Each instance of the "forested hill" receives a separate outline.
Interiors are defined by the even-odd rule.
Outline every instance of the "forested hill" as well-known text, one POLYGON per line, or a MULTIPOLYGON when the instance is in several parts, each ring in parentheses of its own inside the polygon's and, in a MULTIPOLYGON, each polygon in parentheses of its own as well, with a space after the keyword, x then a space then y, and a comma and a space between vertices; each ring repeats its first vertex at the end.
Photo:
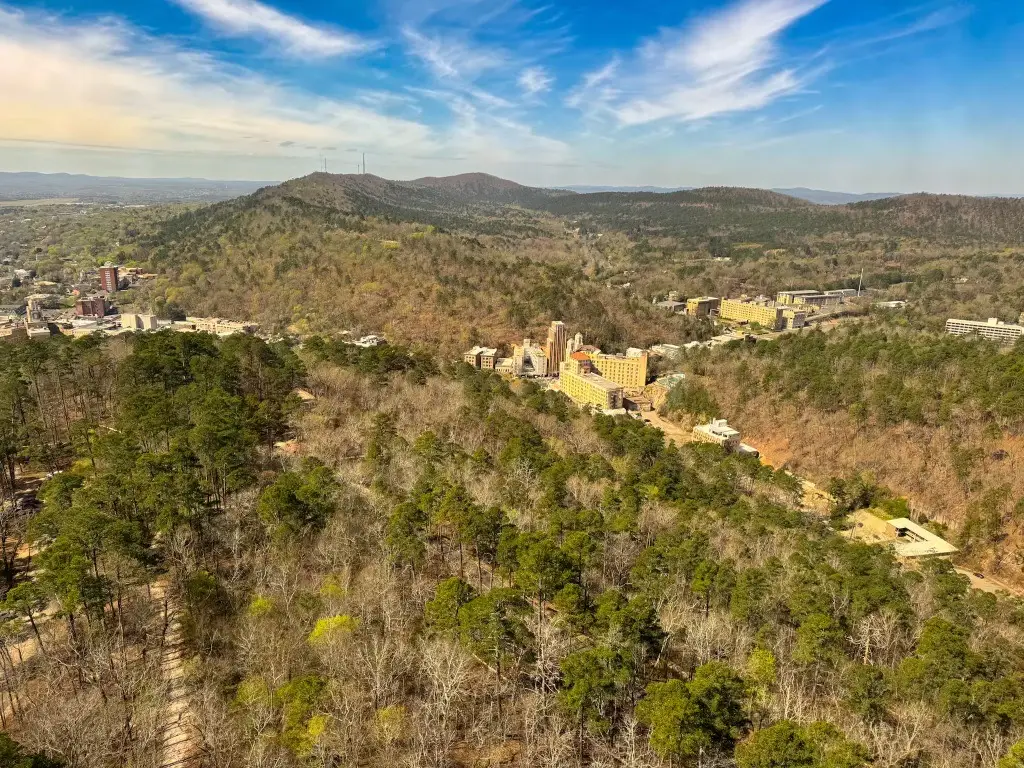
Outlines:
POLYGON ((290 199, 352 215, 375 216, 447 227, 467 231, 518 234, 532 211, 535 217, 553 216, 598 231, 618 230, 638 236, 667 236, 699 239, 717 235, 758 240, 775 240, 790 237, 869 234, 885 236, 921 238, 952 243, 975 242, 1024 243, 1024 200, 1004 198, 981 198, 920 194, 842 205, 820 205, 769 190, 715 187, 666 193, 642 192, 602 192, 586 194, 528 187, 482 173, 398 182, 370 175, 340 175, 317 173, 256 192, 255 200, 290 199))
POLYGON ((165 331, 110 339, 54 337, 0 355, 0 598, 4 610, 0 726, 0 766, 16 768, 152 768, 172 765, 279 768, 326 766, 463 768, 1021 768, 1024 752, 1024 606, 1019 599, 976 591, 942 559, 909 570, 885 548, 854 542, 799 506, 800 486, 793 476, 707 444, 668 445, 661 432, 634 419, 581 413, 559 394, 389 345, 367 349, 313 336, 298 350, 243 334, 224 339, 165 331), (309 388, 316 400, 300 408, 294 387, 309 388))

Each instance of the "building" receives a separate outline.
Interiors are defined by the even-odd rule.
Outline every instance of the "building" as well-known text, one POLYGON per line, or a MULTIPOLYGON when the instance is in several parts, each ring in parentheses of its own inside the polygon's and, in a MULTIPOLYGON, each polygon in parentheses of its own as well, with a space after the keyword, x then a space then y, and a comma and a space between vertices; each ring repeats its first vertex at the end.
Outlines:
POLYGON ((75 315, 79 317, 104 317, 108 311, 109 307, 105 298, 97 296, 78 300, 75 306, 75 315))
POLYGON ((757 323, 763 327, 773 330, 782 330, 785 326, 786 321, 782 308, 774 305, 766 305, 758 304, 746 299, 725 299, 720 302, 719 314, 722 319, 738 322, 757 323))
POLYGON ((1008 324, 996 318, 989 318, 987 322, 955 319, 948 319, 944 330, 949 334, 959 336, 974 335, 1003 344, 1014 344, 1024 333, 1024 325, 1008 324))
POLYGON ((655 302, 655 306, 660 309, 673 312, 680 312, 686 310, 687 306, 685 303, 672 299, 659 302, 655 302))
POLYGON ((790 291, 782 291, 777 294, 776 303, 784 305, 793 305, 804 302, 801 301, 802 297, 819 295, 821 293, 817 290, 792 290, 790 291))
POLYGON ((16 343, 28 340, 29 336, 27 326, 20 324, 17 325, 11 324, 12 325, 0 326, 0 342, 16 343))
POLYGON ((253 323, 231 321, 215 318, 186 317, 185 323, 174 324, 175 330, 186 331, 205 332, 221 336, 231 335, 235 333, 254 333, 259 327, 253 323))
POLYGON ((668 359, 674 359, 679 357, 683 351, 683 348, 677 345, 667 344, 659 344, 651 347, 649 351, 653 355, 668 359))
POLYGON ((550 326, 547 337, 546 354, 548 366, 548 370, 553 374, 560 370, 561 364, 565 359, 565 352, 568 339, 567 329, 565 325, 562 321, 553 321, 550 326))
POLYGON ((805 327, 807 323, 807 315, 805 311, 792 307, 783 308, 783 318, 785 322, 785 327, 793 329, 797 329, 805 327))
POLYGON ((695 317, 706 317, 719 310, 721 302, 719 298, 707 296, 689 299, 686 304, 686 311, 688 315, 695 317))
POLYGON ((108 293, 113 293, 119 291, 119 267, 109 264, 99 268, 99 275, 100 289, 108 293))
POLYGON ((155 315, 149 314, 135 314, 127 313, 121 315, 121 328, 128 330, 143 330, 145 331, 158 329, 158 321, 155 315))
POLYGON ((526 377, 545 377, 554 373, 545 350, 535 343, 529 338, 525 338, 522 345, 514 345, 512 360, 514 375, 526 377))
MULTIPOLYGON (((386 340, 383 336, 373 334, 364 336, 355 341, 351 342, 354 345, 363 348, 377 347, 386 344, 386 340)), ((252 325, 253 329, 255 330, 256 326, 252 325)))
POLYGON ((729 426, 725 419, 716 419, 707 424, 698 425, 693 428, 693 436, 695 441, 715 444, 728 450, 734 450, 740 446, 740 432, 729 426))
POLYGON ((906 308, 907 304, 906 300, 893 300, 891 301, 886 301, 876 302, 874 306, 881 309, 897 310, 906 308))
POLYGON ((23 303, 15 303, 11 304, 4 304, 0 305, 0 317, 15 319, 19 318, 25 314, 26 310, 26 305, 23 303))
POLYGON ((494 348, 489 348, 477 346, 464 354, 463 361, 477 369, 484 370, 495 370, 498 357, 498 350, 494 348))
POLYGON ((519 375, 515 367, 515 359, 510 357, 511 358, 500 358, 496 361, 494 369, 498 373, 504 375, 515 376, 519 375))
POLYGON ((860 292, 858 289, 848 288, 846 289, 837 289, 824 291, 826 296, 839 296, 845 300, 846 299, 858 298, 860 296, 860 292))
POLYGON ((854 514, 851 518, 855 525, 848 535, 866 542, 891 546, 896 556, 904 558, 913 558, 929 556, 947 556, 959 551, 956 547, 908 518, 901 518, 886 520, 873 514, 868 510, 863 510, 854 514))
POLYGON ((781 305, 792 306, 810 306, 821 308, 840 305, 848 298, 856 296, 858 292, 854 289, 841 289, 822 292, 815 290, 782 291, 777 294, 776 303, 781 305))
POLYGON ((625 355, 602 354, 599 350, 591 352, 582 351, 576 352, 573 356, 582 355, 590 361, 594 373, 628 390, 642 390, 647 384, 648 352, 637 349, 629 349, 625 355))
POLYGON ((604 410, 615 410, 623 407, 624 392, 621 386, 595 373, 590 360, 585 353, 576 352, 568 360, 564 361, 560 369, 559 382, 561 391, 580 407, 589 406, 604 410))

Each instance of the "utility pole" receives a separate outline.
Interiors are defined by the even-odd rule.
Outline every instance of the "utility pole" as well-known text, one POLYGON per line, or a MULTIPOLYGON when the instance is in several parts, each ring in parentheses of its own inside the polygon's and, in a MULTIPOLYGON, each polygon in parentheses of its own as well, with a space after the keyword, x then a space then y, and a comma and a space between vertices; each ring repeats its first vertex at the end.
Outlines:
POLYGON ((863 283, 864 272, 864 268, 862 266, 862 270, 858 287, 858 294, 857 292, 858 299, 861 295, 863 283))
POLYGON ((362 154, 362 173, 365 174, 366 172, 366 156, 364 151, 362 154))

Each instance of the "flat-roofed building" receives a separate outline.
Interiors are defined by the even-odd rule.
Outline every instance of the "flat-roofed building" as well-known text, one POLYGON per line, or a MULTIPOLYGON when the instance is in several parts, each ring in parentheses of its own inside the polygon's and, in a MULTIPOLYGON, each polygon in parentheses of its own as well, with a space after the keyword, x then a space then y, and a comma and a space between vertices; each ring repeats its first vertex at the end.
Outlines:
POLYGON ((736 449, 740 443, 740 432, 729 426, 725 419, 715 419, 709 423, 695 426, 692 433, 695 441, 716 444, 728 450, 736 449))
POLYGON ((147 314, 123 313, 121 316, 121 327, 126 330, 157 330, 158 326, 156 315, 147 314))
POLYGON ((522 345, 513 345, 513 367, 517 376, 530 377, 545 377, 554 373, 551 367, 544 348, 537 344, 530 338, 525 338, 522 345))
POLYGON ((718 311, 721 303, 721 298, 706 296, 689 299, 686 303, 686 311, 688 315, 695 317, 706 317, 711 315, 713 311, 718 311))
POLYGON ((615 410, 623 407, 624 392, 621 386, 597 374, 593 370, 591 361, 582 352, 577 352, 562 364, 559 379, 560 390, 579 406, 590 406, 603 410, 615 410))
POLYGON ((589 359, 596 374, 629 390, 641 390, 646 384, 648 365, 648 352, 637 349, 631 349, 624 355, 618 355, 604 354, 599 351, 593 352, 576 352, 573 356, 582 354, 589 359))
POLYGON ((477 346, 463 355, 464 362, 480 370, 495 370, 498 352, 496 348, 489 348, 477 346))
POLYGON ((806 326, 807 315, 805 311, 792 307, 783 308, 783 317, 786 328, 797 329, 802 328, 806 326))
POLYGON ((79 317, 104 317, 109 308, 105 298, 97 296, 78 300, 75 306, 75 315, 79 317))
POLYGON ((113 293, 119 291, 119 270, 118 266, 107 264, 99 268, 99 276, 100 288, 107 293, 113 293))
POLYGON ((799 303, 797 299, 807 296, 819 295, 819 290, 807 289, 809 290, 800 290, 782 291, 778 292, 776 299, 778 304, 789 305, 793 305, 799 303))
POLYGON ((683 311, 687 308, 686 304, 677 300, 671 299, 655 303, 657 308, 672 312, 678 312, 683 311))
POLYGON ((956 319, 948 319, 945 327, 946 333, 957 336, 974 335, 1003 344, 1014 344, 1024 333, 1024 325, 1008 324, 996 318, 990 318, 985 322, 956 319))
POLYGON ((718 315, 723 319, 739 322, 757 323, 762 326, 771 330, 782 330, 786 324, 782 308, 774 305, 764 305, 741 299, 726 299, 721 301, 718 315))
MULTIPOLYGON (((186 317, 185 324, 192 326, 191 330, 198 332, 205 332, 221 336, 231 335, 235 333, 254 333, 258 326, 252 323, 225 320, 217 318, 186 317)), ((179 330, 190 330, 185 327, 179 330)))
POLYGON ((840 289, 821 292, 823 291, 811 290, 783 291, 777 294, 776 302, 781 305, 812 306, 820 308, 842 304, 846 298, 852 297, 848 291, 852 291, 852 296, 856 296, 856 289, 840 289))
POLYGON ((852 514, 851 519, 855 526, 849 531, 849 536, 869 543, 889 545, 899 558, 912 558, 932 556, 947 556, 959 551, 955 546, 908 518, 884 519, 875 515, 869 510, 861 510, 852 514))

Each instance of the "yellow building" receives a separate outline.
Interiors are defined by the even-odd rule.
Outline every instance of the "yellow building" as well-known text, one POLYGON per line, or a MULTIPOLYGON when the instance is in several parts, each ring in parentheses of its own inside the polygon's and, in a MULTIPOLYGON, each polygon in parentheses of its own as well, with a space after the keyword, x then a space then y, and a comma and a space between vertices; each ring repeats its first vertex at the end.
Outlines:
POLYGON ((561 391, 580 407, 588 405, 603 410, 619 409, 623 406, 623 387, 593 372, 592 363, 581 353, 576 353, 562 364, 559 379, 561 391))
POLYGON ((648 352, 638 350, 631 350, 625 355, 614 355, 604 354, 598 351, 582 353, 590 360, 594 373, 605 379, 615 383, 626 389, 639 390, 646 387, 648 362, 648 352))
POLYGON ((739 322, 757 323, 762 326, 774 330, 780 330, 784 327, 785 321, 782 308, 772 305, 767 306, 736 299, 724 299, 721 303, 719 316, 723 319, 739 322))
POLYGON ((686 303, 686 311, 689 316, 698 317, 707 317, 714 311, 718 311, 721 301, 718 297, 699 297, 689 299, 686 303))

